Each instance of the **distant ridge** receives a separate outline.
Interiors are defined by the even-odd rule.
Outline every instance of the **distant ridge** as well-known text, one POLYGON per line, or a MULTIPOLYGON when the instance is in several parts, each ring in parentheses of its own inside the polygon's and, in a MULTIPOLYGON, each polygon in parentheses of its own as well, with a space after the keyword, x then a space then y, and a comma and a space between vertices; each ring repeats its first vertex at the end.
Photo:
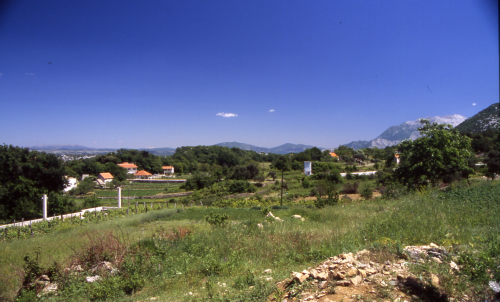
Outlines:
POLYGON ((498 130, 500 125, 499 108, 499 103, 494 103, 485 109, 470 118, 467 119, 457 126, 456 129, 462 133, 470 132, 471 133, 478 133, 483 132, 487 130, 498 130))
MULTIPOLYGON (((389 146, 393 146, 398 144, 405 139, 413 140, 421 136, 418 129, 421 125, 419 119, 412 121, 408 121, 398 126, 391 126, 376 138, 370 141, 354 141, 345 145, 354 149, 371 148, 376 147, 381 149, 389 146)), ((457 114, 441 117, 437 116, 433 117, 427 117, 431 122, 435 122, 439 124, 450 124, 455 127, 464 121, 467 117, 457 114)))
MULTIPOLYGON (((260 147, 248 144, 241 143, 237 142, 224 142, 216 144, 218 146, 228 147, 230 148, 234 147, 239 148, 243 150, 249 150, 257 152, 269 153, 282 154, 294 153, 298 153, 311 148, 316 147, 311 145, 295 144, 288 143, 272 148, 260 147)), ((317 147, 320 149, 325 149, 323 148, 317 147)))
POLYGON ((29 149, 34 150, 42 151, 55 150, 91 150, 92 148, 87 147, 79 145, 75 145, 68 144, 64 145, 40 145, 29 147, 29 149))

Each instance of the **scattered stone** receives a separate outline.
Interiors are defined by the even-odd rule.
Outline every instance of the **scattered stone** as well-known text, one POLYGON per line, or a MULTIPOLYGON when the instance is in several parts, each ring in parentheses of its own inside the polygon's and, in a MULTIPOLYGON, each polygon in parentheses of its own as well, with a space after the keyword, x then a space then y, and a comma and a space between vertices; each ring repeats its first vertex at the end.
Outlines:
POLYGON ((267 269, 263 271, 263 273, 268 274, 272 273, 272 270, 271 269, 267 269))
POLYGON ((440 258, 436 257, 431 257, 430 259, 439 264, 443 263, 442 262, 442 260, 440 258))
POLYGON ((337 281, 336 285, 337 284, 339 286, 350 286, 351 284, 351 282, 346 280, 341 280, 343 281, 337 281))
POLYGON ((258 223, 257 226, 259 228, 263 228, 263 224, 262 223, 258 223))
MULTIPOLYGON (((56 292, 58 288, 58 284, 54 282, 50 283, 51 282, 47 283, 40 293, 36 296, 39 297, 39 298, 45 295, 50 294, 56 292)), ((46 282, 45 280, 44 282, 46 282)))
POLYGON ((350 269, 347 273, 347 277, 352 277, 357 275, 358 271, 357 269, 353 267, 353 268, 350 269))
POLYGON ((303 218, 299 215, 294 215, 292 217, 297 219, 301 219, 303 218))
POLYGON ((458 266, 454 261, 450 261, 450 264, 449 262, 451 269, 452 269, 456 271, 459 271, 459 267, 458 266))
POLYGON ((299 272, 295 273, 292 273, 292 278, 293 278, 299 282, 299 283, 303 283, 309 276, 309 274, 303 274, 299 272))
POLYGON ((358 276, 355 277, 351 279, 351 283, 355 286, 357 286, 362 283, 363 279, 362 277, 358 275, 358 276))
POLYGON ((92 276, 86 277, 86 281, 90 283, 92 283, 101 279, 102 278, 98 275, 94 276, 92 276))
POLYGON ((46 275, 41 275, 39 278, 40 281, 51 281, 49 277, 46 275))
POLYGON ((492 289, 496 294, 500 293, 500 284, 498 282, 494 281, 490 281, 489 284, 490 289, 492 289))
POLYGON ((323 289, 327 287, 327 281, 321 281, 323 282, 319 282, 318 287, 321 289, 323 289))
POLYGON ((431 275, 431 283, 434 287, 438 288, 439 286, 439 281, 440 281, 438 277, 436 275, 432 274, 431 275))

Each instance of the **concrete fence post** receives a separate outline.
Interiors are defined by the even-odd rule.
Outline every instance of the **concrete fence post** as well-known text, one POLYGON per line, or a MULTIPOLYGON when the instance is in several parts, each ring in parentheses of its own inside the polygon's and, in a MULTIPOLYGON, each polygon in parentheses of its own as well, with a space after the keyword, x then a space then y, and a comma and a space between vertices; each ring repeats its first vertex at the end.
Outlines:
POLYGON ((47 220, 47 196, 45 193, 43 196, 43 219, 46 220, 47 220))
POLYGON ((122 188, 120 187, 118 187, 118 208, 121 208, 122 204, 122 188))

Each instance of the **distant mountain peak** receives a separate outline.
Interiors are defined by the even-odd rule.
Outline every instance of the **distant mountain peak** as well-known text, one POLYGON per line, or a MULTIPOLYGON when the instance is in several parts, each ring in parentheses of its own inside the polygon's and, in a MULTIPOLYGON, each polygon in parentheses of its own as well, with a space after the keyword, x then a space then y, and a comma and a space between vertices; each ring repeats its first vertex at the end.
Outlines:
MULTIPOLYGON (((417 129, 421 127, 420 119, 411 121, 407 121, 398 126, 391 126, 375 139, 368 141, 354 141, 345 145, 354 149, 371 148, 373 147, 382 148, 399 144, 402 140, 408 139, 413 140, 421 137, 420 133, 417 129)), ((439 124, 450 124, 454 127, 466 120, 466 117, 458 114, 454 114, 441 117, 440 116, 430 117, 425 117, 431 122, 435 122, 439 124)))

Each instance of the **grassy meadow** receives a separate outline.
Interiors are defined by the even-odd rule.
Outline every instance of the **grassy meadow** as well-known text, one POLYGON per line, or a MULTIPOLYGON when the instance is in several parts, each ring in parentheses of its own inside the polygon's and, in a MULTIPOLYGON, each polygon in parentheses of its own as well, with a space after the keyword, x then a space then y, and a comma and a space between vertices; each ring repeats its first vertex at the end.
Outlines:
POLYGON ((118 215, 113 219, 104 219, 82 224, 62 224, 48 234, 22 239, 11 239, 0 243, 0 300, 35 301, 149 301, 154 297, 159 301, 265 301, 275 290, 274 284, 288 277, 292 271, 299 271, 315 265, 334 255, 366 249, 374 250, 383 258, 397 257, 405 245, 425 245, 432 242, 447 247, 451 255, 462 268, 458 276, 450 274, 446 263, 414 265, 411 269, 422 276, 432 271, 441 278, 444 291, 455 296, 466 294, 475 302, 492 295, 486 291, 489 280, 500 281, 500 184, 477 181, 473 187, 456 186, 445 191, 427 190, 393 199, 376 199, 352 202, 342 201, 335 205, 319 209, 311 206, 290 203, 285 207, 275 206, 271 211, 285 221, 279 222, 265 217, 261 207, 245 208, 217 208, 195 207, 159 209, 139 214, 118 215), (58 295, 37 298, 35 290, 20 290, 27 272, 37 269, 49 272, 52 266, 51 276, 59 283, 58 295), (89 269, 104 259, 119 269, 117 274, 104 274, 101 280, 93 283, 85 282, 85 277, 95 275, 89 269), (205 220, 210 214, 228 218, 223 225, 212 225, 205 220), (82 274, 75 274, 63 270, 78 264, 85 270, 82 274), (39 260, 30 262, 22 261, 26 255, 39 260), (291 215, 301 215, 305 220, 294 219, 291 215), (265 269, 271 269, 273 273, 263 274, 265 269))

